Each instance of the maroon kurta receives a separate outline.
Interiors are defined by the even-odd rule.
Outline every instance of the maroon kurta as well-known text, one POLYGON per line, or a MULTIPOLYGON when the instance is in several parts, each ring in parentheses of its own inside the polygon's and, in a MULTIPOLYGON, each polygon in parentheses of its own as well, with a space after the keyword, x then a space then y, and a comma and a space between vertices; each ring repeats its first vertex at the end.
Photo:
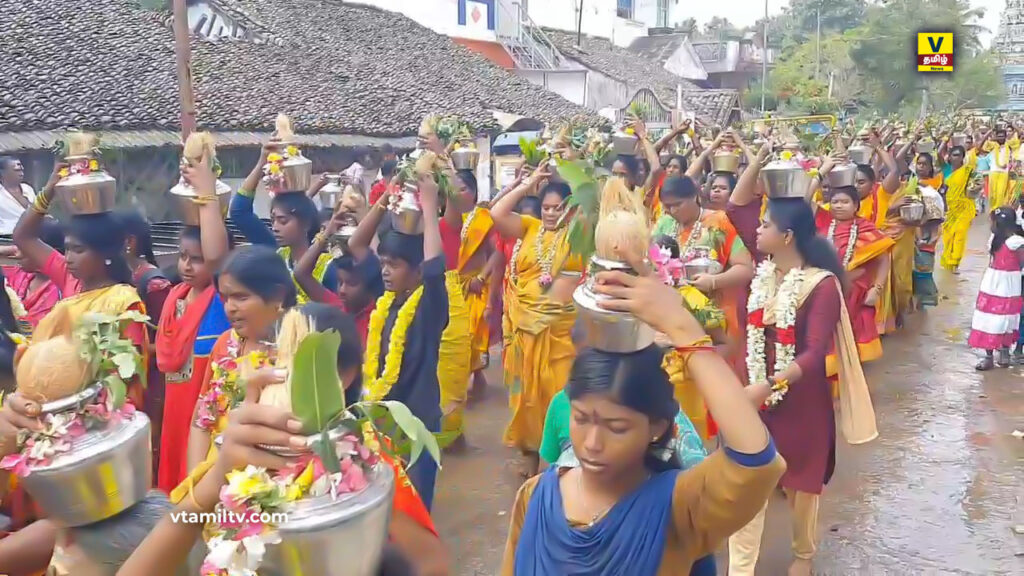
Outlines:
MULTIPOLYGON (((777 449, 787 463, 787 469, 780 482, 781 487, 819 495, 834 471, 836 434, 831 382, 826 378, 825 358, 832 349, 834 334, 840 315, 840 293, 834 281, 827 277, 815 287, 796 313, 796 362, 802 370, 802 376, 798 381, 792 382, 785 397, 779 405, 770 410, 761 412, 762 418, 773 438, 777 449)), ((774 366, 775 334, 770 325, 766 330, 767 366, 774 366)))

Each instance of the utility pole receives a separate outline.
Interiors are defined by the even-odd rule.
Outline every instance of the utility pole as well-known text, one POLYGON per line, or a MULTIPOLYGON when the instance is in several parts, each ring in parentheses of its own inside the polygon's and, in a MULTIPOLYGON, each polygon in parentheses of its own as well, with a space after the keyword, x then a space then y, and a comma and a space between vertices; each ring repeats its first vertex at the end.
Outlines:
POLYGON ((817 7, 816 26, 816 54, 815 77, 816 82, 819 78, 821 53, 821 8, 822 0, 819 0, 817 7))
POLYGON ((181 119, 182 143, 195 130, 196 124, 195 104, 190 65, 190 54, 189 33, 186 0, 173 0, 173 22, 176 69, 181 109, 181 119))
POLYGON ((583 6, 584 0, 579 0, 578 6, 577 25, 577 46, 582 46, 581 35, 582 26, 583 10, 583 6))
POLYGON ((765 0, 764 11, 763 36, 762 57, 762 84, 761 107, 762 114, 765 112, 766 84, 767 80, 768 38, 768 0, 765 0))

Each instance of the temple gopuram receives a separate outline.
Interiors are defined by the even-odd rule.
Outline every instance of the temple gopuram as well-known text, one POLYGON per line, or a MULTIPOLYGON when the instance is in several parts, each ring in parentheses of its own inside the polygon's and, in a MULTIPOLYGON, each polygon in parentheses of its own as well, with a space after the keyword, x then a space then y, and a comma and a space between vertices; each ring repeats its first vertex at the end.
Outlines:
POLYGON ((995 50, 1001 57, 1007 100, 1005 107, 1010 110, 1024 110, 1024 0, 1006 0, 1005 7, 1001 15, 998 31, 992 45, 995 50))

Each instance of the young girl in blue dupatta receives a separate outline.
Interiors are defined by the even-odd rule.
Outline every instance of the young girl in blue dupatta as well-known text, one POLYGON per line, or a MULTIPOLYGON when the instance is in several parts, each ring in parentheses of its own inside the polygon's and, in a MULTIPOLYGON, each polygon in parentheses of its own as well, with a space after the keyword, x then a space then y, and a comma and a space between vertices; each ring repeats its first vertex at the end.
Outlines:
MULTIPOLYGON (((692 469, 682 472, 673 444, 673 421, 679 411, 668 376, 661 368, 661 352, 655 345, 626 355, 587 349, 576 357, 566 390, 571 404, 570 436, 580 467, 555 466, 526 482, 517 494, 501 572, 502 576, 630 574, 636 576, 688 575, 695 561, 712 553, 727 537, 750 521, 764 505, 785 468, 761 420, 734 373, 714 349, 699 323, 683 306, 674 290, 652 275, 634 276, 619 272, 601 272, 597 277, 598 291, 613 298, 600 303, 604 308, 631 313, 669 337, 684 358, 719 427, 725 446, 692 469)), ((645 270, 641 262, 633 270, 645 270)))

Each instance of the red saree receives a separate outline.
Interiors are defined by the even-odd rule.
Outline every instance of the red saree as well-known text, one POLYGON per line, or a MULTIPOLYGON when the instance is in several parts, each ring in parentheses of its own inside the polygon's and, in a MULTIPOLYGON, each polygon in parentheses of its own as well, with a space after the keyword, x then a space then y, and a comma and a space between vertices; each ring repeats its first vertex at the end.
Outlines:
MULTIPOLYGON (((876 306, 866 304, 867 294, 874 283, 881 257, 890 252, 895 244, 893 240, 876 227, 873 223, 858 216, 855 220, 837 221, 831 238, 841 261, 845 263, 845 269, 849 275, 849 287, 846 291, 845 298, 861 363, 872 361, 882 357, 882 348, 876 321, 876 306), (854 221, 858 224, 853 251, 847 263, 847 254, 854 221)), ((819 234, 827 237, 834 219, 827 211, 819 210, 816 217, 819 234)), ((833 351, 827 359, 827 376, 835 376, 838 371, 837 359, 833 351)))

